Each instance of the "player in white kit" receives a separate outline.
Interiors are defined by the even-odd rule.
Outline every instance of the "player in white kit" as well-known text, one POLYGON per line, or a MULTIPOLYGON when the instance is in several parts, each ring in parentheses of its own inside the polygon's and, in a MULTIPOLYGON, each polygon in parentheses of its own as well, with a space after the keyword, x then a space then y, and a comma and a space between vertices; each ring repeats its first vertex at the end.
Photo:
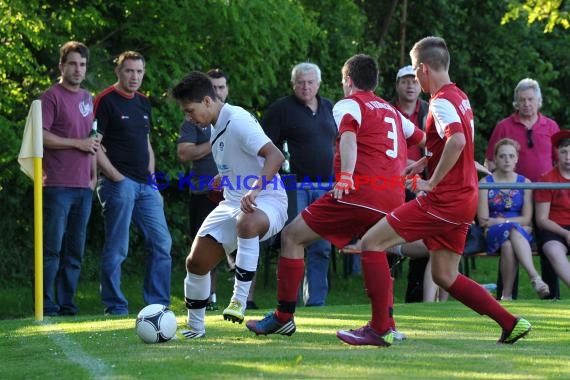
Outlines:
MULTIPOLYGON (((188 310, 188 329, 182 332, 186 338, 199 338, 205 336, 204 316, 210 289, 210 272, 223 257, 237 249, 234 291, 229 305, 223 312, 224 319, 239 323, 243 322, 248 292, 257 267, 259 252, 259 242, 274 236, 282 229, 287 219, 287 198, 284 187, 277 173, 284 159, 283 155, 264 133, 257 120, 243 108, 226 104, 216 97, 211 81, 205 73, 192 72, 173 88, 172 95, 191 122, 204 128, 212 124, 211 147, 219 174, 210 182, 210 186, 223 188, 224 199, 207 217, 200 228, 186 261, 187 274, 184 285, 186 306, 188 310)), ((209 181, 205 178, 200 181, 206 187, 209 181)))

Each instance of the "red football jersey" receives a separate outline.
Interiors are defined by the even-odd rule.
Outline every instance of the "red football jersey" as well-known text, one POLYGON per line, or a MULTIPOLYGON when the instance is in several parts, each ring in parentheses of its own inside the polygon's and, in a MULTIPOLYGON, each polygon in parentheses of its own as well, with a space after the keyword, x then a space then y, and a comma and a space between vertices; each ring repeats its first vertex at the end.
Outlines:
POLYGON ((401 176, 406 166, 407 149, 406 139, 411 139, 412 144, 417 144, 423 138, 423 133, 411 122, 404 117, 390 104, 373 93, 361 91, 348 96, 337 103, 332 110, 339 130, 336 146, 334 169, 336 174, 340 173, 341 161, 339 145, 340 137, 345 131, 351 131, 356 134, 357 144, 357 158, 353 178, 357 189, 342 197, 341 202, 369 208, 385 213, 389 212, 404 202, 403 180, 401 176))
POLYGON ((457 132, 465 135, 466 143, 456 163, 436 187, 426 196, 432 211, 435 215, 454 222, 471 222, 476 214, 478 195, 478 180, 474 162, 474 123, 473 114, 468 97, 453 83, 444 86, 431 97, 426 123, 426 148, 428 159, 428 172, 431 177, 440 160, 448 138, 457 132))
MULTIPOLYGON (((570 226, 570 189, 542 189, 534 191, 534 198, 535 202, 550 202, 549 218, 561 226, 570 226)), ((566 183, 570 181, 561 175, 557 166, 541 177, 540 182, 547 182, 566 183)))

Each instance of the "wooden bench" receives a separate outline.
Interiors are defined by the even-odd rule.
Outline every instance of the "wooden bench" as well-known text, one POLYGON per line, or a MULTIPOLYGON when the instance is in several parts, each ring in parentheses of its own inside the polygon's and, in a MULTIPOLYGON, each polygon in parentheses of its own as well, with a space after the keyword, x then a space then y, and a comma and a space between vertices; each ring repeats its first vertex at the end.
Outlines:
MULTIPOLYGON (((470 267, 474 269, 476 268, 475 259, 480 257, 501 258, 499 254, 490 255, 485 252, 479 252, 474 254, 464 255, 462 257, 460 266, 460 270, 465 276, 469 277, 470 267)), ((535 250, 532 251, 532 256, 539 256, 539 253, 535 250)))

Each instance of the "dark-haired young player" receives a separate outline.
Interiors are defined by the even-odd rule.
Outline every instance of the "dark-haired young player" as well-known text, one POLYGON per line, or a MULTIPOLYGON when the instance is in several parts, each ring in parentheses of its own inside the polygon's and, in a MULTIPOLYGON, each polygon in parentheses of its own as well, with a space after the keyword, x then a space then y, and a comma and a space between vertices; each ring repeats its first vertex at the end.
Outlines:
POLYGON ((259 252, 259 242, 265 240, 278 233, 283 227, 287 219, 287 198, 284 187, 277 173, 284 159, 283 155, 265 134, 256 119, 242 108, 225 103, 216 96, 211 79, 204 73, 192 72, 173 88, 172 95, 191 122, 202 128, 213 127, 210 140, 213 157, 219 173, 213 184, 215 188, 224 183, 224 200, 207 216, 198 232, 186 261, 185 298, 188 311, 188 329, 181 333, 188 338, 197 338, 205 336, 205 309, 210 293, 210 272, 218 262, 237 248, 234 291, 230 304, 223 312, 224 319, 241 323, 244 318, 248 293, 257 267, 259 252), (246 178, 252 179, 245 183, 246 178))

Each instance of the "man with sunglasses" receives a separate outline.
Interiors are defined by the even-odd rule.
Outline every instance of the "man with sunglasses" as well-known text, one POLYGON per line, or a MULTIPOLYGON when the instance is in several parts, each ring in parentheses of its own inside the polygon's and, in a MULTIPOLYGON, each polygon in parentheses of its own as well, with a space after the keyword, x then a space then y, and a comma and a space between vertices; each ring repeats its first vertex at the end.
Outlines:
POLYGON ((560 130, 557 123, 539 112, 542 105, 542 99, 540 87, 537 81, 526 77, 518 83, 514 91, 514 99, 513 104, 515 112, 498 123, 493 131, 487 147, 485 164, 492 172, 495 168, 493 150, 496 142, 503 138, 510 138, 518 142, 521 146, 520 157, 516 170, 520 174, 528 178, 533 182, 537 182, 543 174, 552 169, 552 165, 555 158, 550 137, 560 130))

